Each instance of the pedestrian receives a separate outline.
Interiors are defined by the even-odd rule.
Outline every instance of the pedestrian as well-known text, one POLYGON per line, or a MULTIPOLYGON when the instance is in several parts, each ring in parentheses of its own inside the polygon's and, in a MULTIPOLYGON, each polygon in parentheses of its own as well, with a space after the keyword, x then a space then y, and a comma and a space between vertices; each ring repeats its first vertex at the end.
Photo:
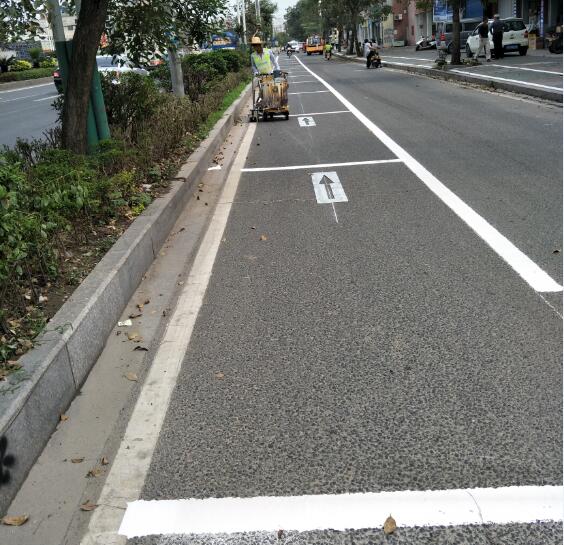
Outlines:
POLYGON ((489 62, 491 61, 491 55, 489 41, 489 31, 488 18, 484 16, 482 23, 478 25, 479 45, 475 55, 476 60, 477 60, 483 49, 485 52, 486 61, 489 62))
POLYGON ((503 46, 503 42, 504 24, 501 22, 499 14, 494 14, 494 21, 492 25, 492 34, 494 49, 494 54, 496 59, 502 59, 504 56, 503 46))

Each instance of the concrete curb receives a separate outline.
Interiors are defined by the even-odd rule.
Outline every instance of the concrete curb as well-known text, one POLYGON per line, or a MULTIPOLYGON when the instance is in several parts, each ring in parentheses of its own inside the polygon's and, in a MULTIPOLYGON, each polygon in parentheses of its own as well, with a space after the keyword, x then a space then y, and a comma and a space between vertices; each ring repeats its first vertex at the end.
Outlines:
MULTIPOLYGON (((410 66, 403 63, 397 63, 390 61, 383 60, 382 65, 388 67, 437 79, 442 79, 448 81, 454 81, 476 85, 484 88, 502 90, 561 103, 563 102, 563 93, 547 89, 538 88, 509 82, 504 82, 467 75, 454 73, 450 70, 444 70, 419 66, 410 66)), ((365 64, 365 60, 361 58, 352 59, 336 52, 336 56, 345 60, 365 64)), ((460 66, 459 69, 464 69, 464 66, 460 66)))
POLYGON ((46 444, 64 412, 80 389, 102 350, 115 324, 193 193, 196 182, 205 174, 215 154, 239 116, 250 95, 250 83, 240 96, 224 114, 207 137, 182 167, 173 182, 169 193, 153 202, 143 214, 136 219, 56 314, 38 340, 37 346, 18 360, 24 366, 0 390, 0 440, 6 447, 0 446, 0 514, 5 513, 32 466, 46 444), (9 481, 3 484, 1 478, 9 472, 9 481))
POLYGON ((54 85, 52 76, 48 76, 50 77, 39 78, 27 80, 10 82, 0 83, 0 91, 10 90, 14 90, 23 89, 40 85, 51 83, 54 85))

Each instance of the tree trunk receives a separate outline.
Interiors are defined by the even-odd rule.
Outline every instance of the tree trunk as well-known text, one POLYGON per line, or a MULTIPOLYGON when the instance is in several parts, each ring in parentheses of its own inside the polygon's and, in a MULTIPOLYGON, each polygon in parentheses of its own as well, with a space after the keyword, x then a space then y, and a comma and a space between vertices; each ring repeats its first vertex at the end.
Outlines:
POLYGON ((70 59, 70 67, 65 95, 62 122, 62 141, 65 148, 76 153, 84 154, 87 150, 87 120, 92 76, 96 63, 96 57, 106 18, 109 0, 82 0, 81 7, 73 40, 72 55, 70 59))
POLYGON ((460 48, 460 0, 451 0, 452 7, 453 11, 453 40, 451 58, 451 65, 461 65, 460 48))

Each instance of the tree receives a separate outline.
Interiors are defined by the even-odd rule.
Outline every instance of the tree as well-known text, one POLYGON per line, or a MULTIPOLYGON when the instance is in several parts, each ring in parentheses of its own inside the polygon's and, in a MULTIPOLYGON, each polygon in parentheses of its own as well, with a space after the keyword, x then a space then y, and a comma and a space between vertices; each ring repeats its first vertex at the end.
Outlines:
POLYGON ((278 6, 270 0, 260 0, 260 21, 257 21, 256 15, 255 0, 245 0, 246 24, 248 43, 254 34, 261 35, 264 40, 270 39, 273 35, 273 18, 278 6))
MULTIPOLYGON (((112 54, 126 53, 135 62, 141 62, 170 47, 172 41, 182 39, 202 40, 213 28, 221 25, 224 5, 222 0, 147 0, 136 2, 128 0, 82 0, 73 40, 70 61, 71 68, 67 81, 62 119, 63 147, 77 153, 85 153, 87 149, 86 129, 91 82, 97 53, 103 32, 107 34, 109 41, 108 51, 112 54)), ((0 20, 0 35, 12 40, 25 35, 37 35, 39 28, 39 16, 46 13, 45 0, 0 0, 0 12, 7 15, 0 20)), ((69 6, 68 0, 63 0, 63 5, 69 6)))

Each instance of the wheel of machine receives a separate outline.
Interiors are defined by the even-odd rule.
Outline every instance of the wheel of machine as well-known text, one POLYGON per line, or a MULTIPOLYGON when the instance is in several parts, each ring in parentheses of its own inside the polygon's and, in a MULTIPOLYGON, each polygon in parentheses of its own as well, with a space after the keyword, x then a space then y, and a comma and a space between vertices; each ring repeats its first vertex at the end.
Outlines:
POLYGON ((311 52, 307 52, 307 55, 310 56, 311 54, 311 52))
POLYGON ((264 112, 262 117, 263 121, 267 121, 268 119, 268 113, 266 112, 264 112))
POLYGON ((289 113, 285 113, 285 120, 289 120, 289 113))
POLYGON ((473 56, 473 54, 469 45, 470 44, 466 44, 466 54, 468 58, 472 58, 473 56))
POLYGON ((520 46, 519 47, 519 55, 521 56, 525 56, 527 53, 528 47, 520 46))
POLYGON ((271 121, 274 117, 274 113, 270 113, 269 116, 269 118, 271 121))
POLYGON ((419 51, 420 50, 420 46, 418 44, 415 49, 415 51, 419 51))

